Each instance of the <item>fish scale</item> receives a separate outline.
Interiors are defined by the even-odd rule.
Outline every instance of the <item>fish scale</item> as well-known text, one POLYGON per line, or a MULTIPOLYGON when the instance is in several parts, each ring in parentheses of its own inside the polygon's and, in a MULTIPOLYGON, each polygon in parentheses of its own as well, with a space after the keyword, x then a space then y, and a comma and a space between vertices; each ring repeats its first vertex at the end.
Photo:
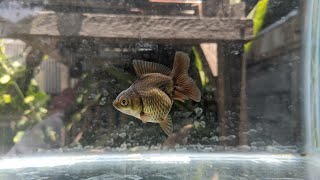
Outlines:
POLYGON ((144 106, 143 112, 146 114, 151 116, 151 118, 147 121, 150 122, 159 123, 169 112, 171 108, 172 104, 171 100, 164 92, 159 89, 155 89, 155 88, 151 90, 150 91, 149 93, 154 95, 153 98, 143 98, 143 108, 144 106))

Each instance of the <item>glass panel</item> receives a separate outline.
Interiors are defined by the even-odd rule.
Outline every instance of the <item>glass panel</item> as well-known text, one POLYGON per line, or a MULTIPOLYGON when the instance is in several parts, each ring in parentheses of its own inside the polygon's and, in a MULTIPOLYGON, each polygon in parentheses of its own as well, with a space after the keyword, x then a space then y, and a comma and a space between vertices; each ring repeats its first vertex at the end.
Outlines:
POLYGON ((319 2, 315 1, 311 1, 306 8, 311 9, 307 13, 310 18, 305 21, 306 23, 304 37, 304 54, 305 62, 303 68, 305 82, 304 83, 304 107, 303 111, 306 118, 306 141, 307 143, 306 148, 310 151, 319 150, 320 146, 320 133, 319 102, 319 47, 320 33, 319 12, 315 8, 319 7, 319 2))
POLYGON ((317 167, 310 156, 319 146, 320 129, 319 116, 319 14, 317 1, 279 0, 145 0, 138 1, 92 0, 73 1, 51 0, 44 1, 32 0, 13 1, 5 0, 0 2, 0 154, 0 177, 6 179, 77 178, 106 179, 212 179, 244 178, 249 179, 275 178, 302 179, 309 177, 309 170, 317 167))

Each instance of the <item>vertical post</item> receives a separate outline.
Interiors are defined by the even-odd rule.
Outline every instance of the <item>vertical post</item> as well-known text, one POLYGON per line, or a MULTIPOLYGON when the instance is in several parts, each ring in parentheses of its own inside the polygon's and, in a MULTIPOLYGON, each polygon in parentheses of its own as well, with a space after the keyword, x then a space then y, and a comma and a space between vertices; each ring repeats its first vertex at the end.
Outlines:
MULTIPOLYGON (((240 84, 240 93, 235 95, 235 97, 232 97, 232 83, 238 83, 240 79, 234 78, 230 78, 231 75, 235 75, 240 67, 237 67, 237 63, 234 61, 227 61, 231 58, 233 60, 239 58, 233 56, 229 54, 225 54, 225 48, 231 48, 226 44, 222 43, 218 43, 217 51, 218 55, 217 66, 218 64, 217 77, 217 95, 218 115, 218 119, 220 131, 220 136, 224 136, 227 134, 226 125, 227 123, 226 110, 231 110, 235 111, 240 112, 239 133, 239 144, 244 145, 248 143, 248 139, 245 132, 247 131, 247 111, 246 88, 246 63, 245 58, 241 57, 241 71, 238 73, 241 75, 240 84), (236 106, 232 107, 234 99, 238 99, 240 95, 240 110, 236 106), (233 68, 232 70, 229 68, 233 68)), ((215 17, 245 17, 245 4, 240 0, 211 0, 209 1, 204 1, 203 8, 203 12, 204 16, 215 17), (232 7, 228 6, 232 3, 232 7)), ((217 71, 214 68, 214 62, 208 62, 210 68, 213 73, 217 71)), ((206 53, 206 46, 201 45, 201 47, 208 61, 206 53)), ((227 142, 221 142, 223 146, 227 142)), ((215 55, 212 51, 210 55, 215 55)), ((239 92, 238 88, 236 91, 239 92)))
MULTIPOLYGON (((217 87, 218 85, 217 92, 217 96, 218 112, 218 117, 220 132, 219 131, 220 136, 224 136, 226 135, 226 131, 225 127, 226 123, 225 110, 225 75, 224 71, 225 67, 224 59, 225 61, 224 54, 224 45, 223 43, 219 43, 218 46, 218 70, 217 87)), ((222 143, 225 144, 225 142, 222 143)))
POLYGON ((300 126, 301 128, 301 124, 299 120, 299 101, 298 96, 299 98, 298 88, 299 90, 298 81, 299 77, 298 76, 298 69, 297 62, 293 62, 292 64, 291 79, 291 98, 290 96, 291 102, 290 109, 291 121, 292 123, 290 128, 293 139, 295 142, 296 143, 300 142, 299 140, 301 131, 300 126))
POLYGON ((247 105, 246 86, 246 56, 242 57, 241 68, 241 73, 240 92, 240 113, 239 132, 239 145, 247 145, 248 143, 248 138, 246 133, 244 132, 247 132, 247 105))
POLYGON ((226 8, 229 4, 229 0, 206 0, 208 1, 204 1, 202 7, 204 17, 205 16, 209 17, 213 17, 218 16, 225 17, 226 13, 226 8))

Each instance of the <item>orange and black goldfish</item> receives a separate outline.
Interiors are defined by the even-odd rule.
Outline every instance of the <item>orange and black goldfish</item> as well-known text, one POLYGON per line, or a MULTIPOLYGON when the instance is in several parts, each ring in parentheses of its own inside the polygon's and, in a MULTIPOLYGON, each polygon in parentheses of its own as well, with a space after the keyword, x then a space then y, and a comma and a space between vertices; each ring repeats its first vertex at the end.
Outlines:
POLYGON ((138 78, 129 88, 121 92, 113 102, 114 107, 121 112, 135 117, 139 119, 144 123, 148 122, 159 123, 164 132, 168 135, 172 134, 173 130, 172 120, 171 119, 169 113, 173 104, 173 100, 178 100, 183 102, 186 100, 190 99, 199 103, 201 99, 201 92, 195 84, 193 80, 188 76, 188 72, 190 61, 188 55, 182 52, 176 52, 174 59, 173 68, 172 70, 165 66, 157 63, 149 62, 138 60, 133 60, 133 66, 138 78))

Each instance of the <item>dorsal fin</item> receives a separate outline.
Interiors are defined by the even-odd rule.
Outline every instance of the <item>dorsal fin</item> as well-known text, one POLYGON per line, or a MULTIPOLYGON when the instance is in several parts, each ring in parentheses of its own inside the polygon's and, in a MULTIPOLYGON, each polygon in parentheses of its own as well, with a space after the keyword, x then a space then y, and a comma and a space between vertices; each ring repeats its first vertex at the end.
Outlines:
POLYGON ((139 77, 145 74, 152 73, 159 73, 170 76, 171 70, 167 67, 163 65, 156 63, 150 62, 139 60, 133 60, 133 66, 135 70, 137 76, 139 77))

